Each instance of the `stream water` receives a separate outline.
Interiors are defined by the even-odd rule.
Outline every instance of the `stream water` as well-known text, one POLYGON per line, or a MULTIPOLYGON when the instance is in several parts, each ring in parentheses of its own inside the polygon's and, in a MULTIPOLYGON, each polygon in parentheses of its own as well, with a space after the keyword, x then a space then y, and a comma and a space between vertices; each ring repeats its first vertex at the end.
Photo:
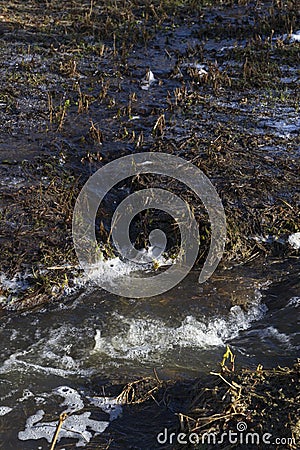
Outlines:
POLYGON ((202 286, 197 283, 197 273, 193 272, 179 285, 167 293, 154 298, 133 300, 114 296, 89 284, 65 301, 39 311, 12 316, 1 323, 2 344, 0 373, 1 381, 0 412, 2 416, 2 448, 48 449, 47 439, 50 443, 59 412, 66 411, 72 413, 61 437, 75 446, 85 446, 108 427, 110 421, 118 420, 122 406, 115 405, 114 398, 105 398, 105 383, 118 383, 153 374, 154 367, 162 378, 195 377, 214 369, 222 357, 226 344, 230 345, 237 358, 237 365, 273 367, 276 363, 283 366, 293 362, 299 354, 300 345, 299 332, 299 279, 295 276, 290 276, 275 286, 269 284, 268 276, 260 277, 257 271, 239 267, 216 273, 212 279, 202 286), (97 378, 97 391, 90 382, 97 378))

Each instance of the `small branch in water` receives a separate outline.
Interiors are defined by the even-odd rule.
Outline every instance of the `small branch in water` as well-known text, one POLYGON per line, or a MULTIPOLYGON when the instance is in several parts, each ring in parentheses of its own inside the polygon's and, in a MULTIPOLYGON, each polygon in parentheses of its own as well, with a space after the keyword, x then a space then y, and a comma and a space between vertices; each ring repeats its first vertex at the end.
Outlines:
POLYGON ((54 436, 52 441, 50 450, 54 450, 58 437, 59 433, 64 421, 66 420, 68 416, 67 413, 62 413, 59 418, 59 420, 54 436))
MULTIPOLYGON (((236 390, 236 387, 225 379, 220 373, 210 372, 211 375, 219 376, 221 379, 233 389, 236 390)), ((240 389, 240 386, 236 386, 239 387, 240 389)))

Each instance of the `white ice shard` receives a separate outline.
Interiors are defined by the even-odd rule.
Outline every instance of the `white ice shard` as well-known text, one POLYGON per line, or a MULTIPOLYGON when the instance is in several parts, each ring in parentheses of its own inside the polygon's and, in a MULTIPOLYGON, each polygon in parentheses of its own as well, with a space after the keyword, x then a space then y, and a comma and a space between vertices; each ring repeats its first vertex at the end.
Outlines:
POLYGON ((296 233, 290 235, 288 239, 288 243, 292 246, 291 247, 297 250, 300 248, 300 232, 296 232, 296 233))
POLYGON ((141 89, 146 90, 148 90, 149 89, 151 85, 155 84, 157 81, 154 76, 153 72, 149 69, 148 69, 145 76, 141 81, 141 89))

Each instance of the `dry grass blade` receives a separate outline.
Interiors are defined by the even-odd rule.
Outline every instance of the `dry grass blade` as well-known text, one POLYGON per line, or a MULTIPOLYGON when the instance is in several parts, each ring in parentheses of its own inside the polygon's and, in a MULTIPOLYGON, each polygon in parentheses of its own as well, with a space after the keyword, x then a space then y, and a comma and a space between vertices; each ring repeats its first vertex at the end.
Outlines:
POLYGON ((158 392, 164 383, 157 378, 155 379, 148 377, 127 384, 117 398, 117 402, 124 404, 138 404, 143 403, 151 398, 155 401, 154 394, 158 392))
POLYGON ((59 433, 64 422, 67 418, 69 416, 65 413, 62 413, 59 418, 59 420, 53 439, 51 445, 50 450, 54 450, 55 448, 56 443, 59 435, 59 433))

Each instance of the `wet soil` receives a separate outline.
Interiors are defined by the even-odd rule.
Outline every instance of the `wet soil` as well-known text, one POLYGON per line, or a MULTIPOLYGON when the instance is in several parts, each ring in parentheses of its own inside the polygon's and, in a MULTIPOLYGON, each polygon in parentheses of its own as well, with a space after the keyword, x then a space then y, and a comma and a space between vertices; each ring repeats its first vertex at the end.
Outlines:
POLYGON ((300 389, 299 362, 292 367, 278 367, 267 371, 260 366, 255 370, 229 368, 225 365, 205 377, 194 381, 163 382, 158 379, 141 379, 135 383, 136 389, 132 397, 132 384, 126 385, 119 397, 125 405, 122 419, 111 424, 108 434, 101 437, 103 446, 108 443, 110 449, 128 448, 145 449, 214 449, 233 448, 237 449, 278 448, 294 449, 299 448, 300 437, 299 432, 299 399, 300 389), (122 434, 123 427, 131 429, 131 433, 122 434), (115 437, 109 442, 109 436, 115 437), (253 441, 251 436, 257 435, 253 441))
MULTIPOLYGON (((133 152, 156 151, 178 155, 194 163, 210 178, 222 199, 228 222, 228 240, 223 265, 230 261, 245 263, 266 255, 280 257, 297 255, 297 251, 286 245, 287 236, 299 230, 298 210, 299 206, 299 118, 299 42, 289 42, 289 33, 297 28, 298 12, 296 2, 267 2, 260 4, 253 2, 182 2, 124 3, 70 2, 62 9, 60 2, 30 2, 5 2, 0 24, 1 93, 0 97, 1 119, 0 157, 1 161, 1 270, 9 280, 25 281, 17 296, 19 307, 28 307, 44 301, 71 284, 77 262, 73 251, 70 228, 73 206, 80 188, 90 175, 108 161, 133 152), (147 90, 141 89, 141 81, 149 67, 158 81, 147 90)), ((193 203, 196 217, 199 221, 202 244, 200 263, 205 257, 210 237, 209 219, 201 203, 184 187, 168 179, 153 180, 150 176, 128 184, 129 189, 140 189, 146 184, 166 186, 193 203)), ((112 200, 122 198, 122 190, 115 189, 101 212, 101 239, 106 241, 110 226, 112 200)), ((2 286, 3 302, 6 307, 17 299, 8 288, 2 286)), ((141 241, 141 225, 137 223, 135 237, 141 241)), ((176 238, 170 246, 177 248, 176 238)))
MULTIPOLYGON (((7 2, 1 17, 0 55, 1 63, 1 198, 1 270, 9 278, 26 276, 28 288, 19 293, 22 307, 44 301, 63 286, 71 284, 76 264, 70 232, 72 211, 77 194, 89 175, 111 159, 134 152, 155 151, 175 154, 193 162, 212 180, 223 202, 228 222, 228 239, 224 264, 230 260, 245 262, 266 255, 278 256, 295 255, 296 251, 285 244, 288 235, 300 229, 296 214, 299 203, 298 177, 299 145, 299 82, 298 78, 299 44, 284 37, 297 26, 298 13, 295 2, 284 6, 279 2, 260 4, 241 2, 237 4, 176 2, 144 4, 137 2, 119 5, 109 1, 105 6, 92 2, 70 2, 63 11, 58 2, 33 2, 7 2), (148 66, 158 82, 146 90, 141 89, 141 80, 145 75, 148 66)), ((204 258, 209 244, 210 232, 208 217, 202 205, 183 187, 169 180, 154 180, 146 176, 135 189, 151 182, 170 187, 194 203, 195 214, 199 221, 203 245, 200 260, 204 258)), ((102 240, 106 241, 110 226, 110 208, 106 206, 101 212, 102 240)), ((4 305, 16 298, 3 286, 4 305)), ((122 193, 116 189, 111 198, 120 200, 122 193)))
MULTIPOLYGON (((90 175, 109 161, 129 153, 150 151, 170 153, 190 160, 210 178, 223 202, 228 222, 228 238, 222 267, 243 264, 272 267, 274 261, 286 268, 285 261, 296 261, 300 252, 287 244, 287 236, 299 231, 299 42, 290 40, 291 33, 299 29, 299 14, 297 1, 250 2, 170 1, 166 2, 72 1, 62 7, 62 1, 1 2, 0 27, 0 167, 1 185, 0 236, 1 304, 4 309, 28 309, 62 296, 72 287, 79 270, 72 244, 71 227, 72 212, 78 192, 90 175), (140 87, 149 67, 158 81, 146 90, 140 87)), ((182 413, 181 428, 189 432, 202 425, 202 417, 220 415, 214 426, 217 433, 232 426, 236 430, 236 417, 245 419, 250 429, 261 429, 257 417, 263 415, 264 430, 271 427, 282 436, 299 438, 298 405, 299 369, 298 364, 294 368, 240 372, 221 371, 228 383, 216 375, 204 385, 197 384, 191 394, 185 383, 171 396, 164 385, 156 402, 148 398, 146 416, 152 416, 172 430, 176 429, 174 414, 182 413), (177 400, 178 391, 188 398, 188 405, 177 400), (240 416, 231 416, 235 409, 240 416)), ((205 259, 210 237, 209 221, 205 210, 193 194, 170 179, 154 179, 150 176, 128 181, 126 189, 139 189, 150 183, 169 188, 194 204, 195 217, 199 220, 202 242, 199 264, 205 259)), ((143 429, 138 444, 122 434, 122 423, 113 432, 115 443, 108 437, 103 448, 118 448, 120 442, 128 448, 154 448, 154 434, 146 447, 143 429)), ((100 237, 105 243, 109 232, 112 200, 121 200, 123 191, 116 188, 100 211, 100 237)), ((135 417, 143 418, 143 404, 128 406, 127 412, 135 426, 135 417)))

